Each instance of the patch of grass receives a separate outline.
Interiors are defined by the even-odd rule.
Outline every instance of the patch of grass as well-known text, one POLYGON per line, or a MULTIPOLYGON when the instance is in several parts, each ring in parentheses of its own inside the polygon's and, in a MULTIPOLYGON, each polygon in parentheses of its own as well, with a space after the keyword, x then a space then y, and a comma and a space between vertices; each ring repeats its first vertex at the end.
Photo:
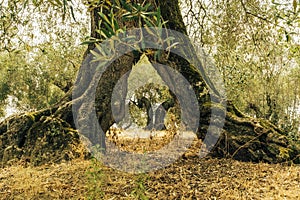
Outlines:
POLYGON ((149 200, 149 198, 147 196, 147 192, 146 188, 145 183, 146 182, 148 177, 147 174, 143 173, 139 174, 138 174, 135 181, 135 185, 131 193, 131 194, 135 199, 144 200, 149 200))
POLYGON ((87 186, 88 191, 87 192, 87 199, 91 200, 102 199, 104 198, 105 194, 103 190, 103 188, 105 185, 105 181, 106 177, 104 172, 103 171, 103 166, 101 162, 96 160, 94 157, 92 160, 91 158, 91 164, 86 172, 87 178, 88 179, 87 186))

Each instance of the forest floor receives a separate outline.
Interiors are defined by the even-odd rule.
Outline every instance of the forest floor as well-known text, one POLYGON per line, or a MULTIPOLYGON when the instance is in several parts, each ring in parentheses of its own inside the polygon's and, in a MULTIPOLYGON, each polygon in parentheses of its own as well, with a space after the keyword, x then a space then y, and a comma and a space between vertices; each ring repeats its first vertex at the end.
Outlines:
MULTIPOLYGON (((230 199, 261 199, 276 200, 283 199, 300 200, 300 166, 285 163, 281 164, 274 164, 241 162, 230 159, 222 159, 206 157, 200 159, 194 151, 200 145, 196 141, 189 152, 172 164, 168 166, 158 170, 140 174, 133 174, 119 171, 108 167, 94 160, 87 160, 79 159, 57 164, 51 164, 35 167, 29 165, 23 164, 2 168, 0 168, 0 199, 143 199, 230 199)), ((121 146, 125 146, 123 141, 121 146)))

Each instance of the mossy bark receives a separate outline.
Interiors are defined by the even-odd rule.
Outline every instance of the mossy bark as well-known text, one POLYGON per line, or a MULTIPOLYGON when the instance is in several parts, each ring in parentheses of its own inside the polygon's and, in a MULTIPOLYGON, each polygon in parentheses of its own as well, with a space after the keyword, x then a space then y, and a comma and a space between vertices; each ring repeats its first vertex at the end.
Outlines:
MULTIPOLYGON (((58 104, 44 110, 31 113, 27 113, 11 117, 3 121, 0 125, 0 158, 2 164, 7 164, 22 160, 38 165, 48 162, 57 162, 78 157, 85 157, 89 155, 80 139, 81 135, 76 129, 73 116, 72 107, 76 102, 77 110, 82 113, 75 116, 77 122, 89 117, 89 113, 83 114, 95 107, 98 122, 105 133, 116 119, 113 118, 111 109, 112 93, 116 84, 132 67, 141 56, 132 52, 127 55, 122 56, 111 64, 103 74, 97 86, 95 99, 88 101, 82 101, 88 97, 91 80, 95 79, 95 74, 91 69, 91 62, 82 63, 75 86, 76 93, 68 92, 65 98, 58 104), (76 88, 79 84, 81 88, 76 88)), ((219 141, 211 153, 214 156, 229 157, 244 161, 262 161, 275 163, 290 160, 299 163, 300 148, 299 141, 292 141, 287 138, 282 131, 266 120, 250 118, 241 113, 232 103, 228 102, 226 108, 217 103, 222 101, 213 85, 207 77, 186 60, 177 55, 172 54, 166 59, 157 60, 149 56, 150 62, 167 65, 179 72, 189 81, 198 100, 200 115, 200 119, 197 133, 198 139, 204 139, 209 125, 218 126, 218 121, 211 122, 211 109, 214 105, 219 111, 220 116, 225 116, 225 124, 222 132, 219 141)), ((163 20, 168 21, 167 28, 186 34, 186 29, 183 22, 177 0, 172 1, 162 0, 148 1, 154 5, 161 7, 163 20)), ((96 32, 99 18, 97 7, 92 13, 92 37, 100 37, 96 32)), ((177 83, 167 71, 157 68, 157 71, 164 80, 177 83)), ((92 142, 99 143, 105 148, 105 138, 95 130, 92 142)), ((124 102, 119 102, 120 118, 124 115, 124 102)), ((129 28, 138 27, 136 22, 126 22, 129 28)), ((95 47, 90 45, 84 56, 90 56, 89 51, 95 47)), ((194 54, 194 48, 188 48, 186 54, 194 54)), ((126 87, 120 93, 120 99, 126 95, 126 87)), ((126 86, 127 77, 122 85, 126 86)), ((135 2, 143 3, 145 1, 137 0, 135 2)))

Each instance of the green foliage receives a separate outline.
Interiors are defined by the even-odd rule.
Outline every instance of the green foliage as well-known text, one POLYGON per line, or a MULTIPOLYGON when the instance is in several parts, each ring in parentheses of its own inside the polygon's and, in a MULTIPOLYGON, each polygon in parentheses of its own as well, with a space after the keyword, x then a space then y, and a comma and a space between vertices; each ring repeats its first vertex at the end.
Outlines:
MULTIPOLYGON (((13 106, 20 111, 24 111, 42 109, 58 102, 62 97, 72 84, 81 61, 82 54, 84 47, 80 46, 76 46, 87 31, 87 18, 83 18, 77 22, 69 18, 62 19, 58 10, 54 7, 47 7, 48 0, 46 4, 41 1, 8 1, 8 3, 2 2, 0 4, 1 9, 0 26, 1 27, 0 36, 1 41, 0 48, 0 116, 5 116, 6 106, 13 106)), ((77 14, 83 12, 76 9, 77 14)), ((58 5, 59 1, 55 1, 58 5)))
POLYGON ((78 49, 74 49, 68 52, 69 56, 70 62, 64 58, 68 54, 61 54, 57 52, 58 48, 53 49, 52 47, 48 47, 43 51, 47 51, 47 54, 43 53, 38 53, 29 59, 27 53, 0 53, 1 65, 0 69, 1 73, 0 85, 1 93, 0 101, 2 110, 8 103, 8 97, 12 97, 19 110, 31 110, 42 109, 58 102, 64 95, 66 91, 64 89, 68 87, 72 83, 80 61, 80 57, 75 57, 82 52, 78 49))
MULTIPOLYGON (((110 39, 114 42, 111 42, 111 48, 113 52, 118 46, 118 44, 125 44, 142 53, 148 51, 145 48, 145 42, 143 37, 138 39, 133 36, 126 36, 127 25, 121 26, 121 24, 126 24, 127 21, 138 22, 138 27, 144 28, 149 34, 156 39, 152 42, 158 45, 158 48, 164 44, 167 44, 169 49, 177 45, 177 43, 171 43, 175 38, 172 37, 162 38, 162 28, 168 23, 162 19, 161 15, 161 11, 159 7, 155 8, 154 6, 149 3, 145 4, 145 2, 142 4, 132 2, 120 1, 115 1, 112 3, 109 1, 104 1, 104 2, 91 5, 88 6, 92 7, 96 7, 101 11, 97 13, 101 19, 96 30, 96 31, 100 36, 100 38, 88 37, 86 39, 82 44, 86 44, 97 43, 102 42, 107 39, 110 39), (133 39, 133 44, 129 44, 128 41, 131 41, 133 39), (119 36, 123 36, 121 40, 119 36), (122 42, 125 41, 126 43, 122 42)), ((111 55, 110 53, 108 56, 103 47, 98 45, 97 48, 101 53, 92 52, 95 56, 95 60, 109 60, 111 55)), ((154 54, 155 59, 160 59, 162 54, 161 50, 151 52, 154 54)), ((101 64, 104 65, 105 61, 101 64)))

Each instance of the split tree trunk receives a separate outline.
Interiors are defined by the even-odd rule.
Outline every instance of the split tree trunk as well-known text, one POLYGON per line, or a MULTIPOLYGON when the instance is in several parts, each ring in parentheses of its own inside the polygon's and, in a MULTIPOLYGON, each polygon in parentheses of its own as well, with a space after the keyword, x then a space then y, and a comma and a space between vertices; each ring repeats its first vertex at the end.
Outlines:
MULTIPOLYGON (((81 135, 76 129, 73 117, 72 108, 75 104, 79 112, 75 117, 78 124, 93 116, 88 112, 95 107, 98 121, 104 134, 115 121, 113 117, 111 107, 113 90, 118 81, 125 76, 122 80, 124 87, 119 94, 121 100, 126 94, 127 76, 126 74, 139 59, 141 55, 132 52, 122 56, 111 64, 103 74, 96 88, 96 96, 87 103, 86 99, 89 98, 90 83, 95 77, 95 71, 91 70, 91 63, 87 62, 82 63, 75 86, 75 93, 69 92, 65 98, 58 104, 44 110, 31 113, 27 113, 9 118, 0 124, 0 157, 3 164, 11 163, 22 159, 35 164, 41 164, 47 162, 58 162, 65 159, 70 159, 81 156, 88 156, 82 153, 80 148, 84 148, 80 139, 81 135), (76 88, 79 84, 81 88, 76 88)), ((300 150, 299 141, 291 141, 276 127, 269 122, 261 119, 250 118, 239 112, 237 108, 228 101, 226 108, 216 104, 221 100, 207 77, 193 66, 186 60, 172 53, 168 59, 156 60, 149 55, 150 62, 166 65, 174 69, 184 76, 189 82, 197 96, 200 114, 200 119, 197 133, 198 139, 204 139, 209 126, 218 126, 218 121, 210 121, 212 115, 211 110, 212 105, 219 110, 219 116, 224 116, 226 110, 225 123, 219 141, 211 153, 215 156, 226 156, 245 161, 253 161, 280 162, 289 160, 300 163, 299 154, 300 150), (204 93, 207 89, 211 93, 204 93)), ((156 7, 160 6, 163 19, 168 22, 167 28, 187 34, 182 18, 177 0, 172 1, 164 0, 147 0, 156 7)), ((97 38, 101 37, 95 30, 105 27, 97 27, 100 19, 98 13, 100 8, 96 8, 91 12, 92 20, 92 29, 91 36, 97 38)), ((105 148, 105 136, 97 131, 98 126, 86 128, 89 130, 94 129, 91 142, 105 148)), ((156 68, 158 73, 164 80, 175 81, 165 69, 156 68)), ((139 27, 137 22, 121 22, 120 26, 126 25, 127 29, 139 27)), ((124 102, 114 102, 119 104, 119 118, 124 117, 124 102)), ((91 56, 88 52, 96 46, 90 45, 84 57, 91 56)), ((193 48, 185 49, 188 54, 196 54, 193 48)), ((134 3, 143 3, 145 0, 135 0, 134 3)))

